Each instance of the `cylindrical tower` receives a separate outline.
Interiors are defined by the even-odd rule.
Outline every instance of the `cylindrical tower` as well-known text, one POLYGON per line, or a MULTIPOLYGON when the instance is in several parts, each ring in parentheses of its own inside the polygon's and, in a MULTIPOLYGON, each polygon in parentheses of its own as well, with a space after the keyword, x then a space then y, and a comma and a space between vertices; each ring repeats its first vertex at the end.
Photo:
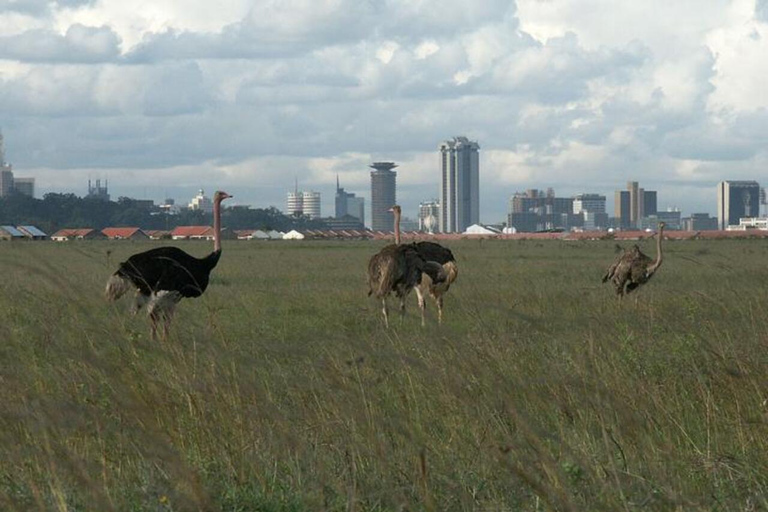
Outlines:
POLYGON ((375 162, 369 166, 374 169, 371 173, 371 226, 373 230, 382 231, 391 231, 393 228, 394 218, 392 213, 388 211, 392 206, 396 204, 396 172, 391 170, 398 166, 392 162, 375 162))
POLYGON ((316 219, 321 217, 321 195, 319 192, 309 191, 302 192, 303 208, 303 213, 311 219, 316 219))

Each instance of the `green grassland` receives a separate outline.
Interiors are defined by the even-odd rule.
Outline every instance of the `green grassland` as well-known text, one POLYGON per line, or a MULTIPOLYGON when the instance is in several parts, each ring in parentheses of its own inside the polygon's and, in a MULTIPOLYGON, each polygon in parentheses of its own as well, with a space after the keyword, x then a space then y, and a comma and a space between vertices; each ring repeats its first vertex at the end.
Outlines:
MULTIPOLYGON (((106 242, 0 243, 0 510, 49 510, 408 511, 768 510, 768 241, 728 240, 667 242, 665 264, 637 296, 620 303, 600 277, 615 255, 614 242, 469 241, 451 242, 461 272, 446 299, 446 322, 438 327, 431 302, 427 328, 421 328, 414 294, 402 322, 394 313, 391 330, 384 329, 378 303, 366 297, 365 270, 368 258, 385 243, 229 242, 205 295, 180 304, 168 341, 150 341, 145 316, 130 317, 128 299, 111 305, 102 300, 105 281, 121 260, 154 244, 106 242)), ((181 246, 200 257, 210 251, 210 244, 186 243, 181 246)), ((643 242, 643 249, 653 256, 653 242, 643 242)))

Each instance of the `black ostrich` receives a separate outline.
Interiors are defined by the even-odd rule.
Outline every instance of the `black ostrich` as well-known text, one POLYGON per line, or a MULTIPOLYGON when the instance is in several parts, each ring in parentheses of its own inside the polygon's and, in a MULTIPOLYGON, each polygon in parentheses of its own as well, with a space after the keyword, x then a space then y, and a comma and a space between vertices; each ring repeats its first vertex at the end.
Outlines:
POLYGON ((198 298, 207 288, 210 273, 216 266, 221 255, 221 230, 220 209, 222 200, 232 197, 225 192, 217 191, 213 199, 214 233, 214 251, 204 258, 197 258, 176 247, 160 247, 136 254, 121 264, 118 269, 108 280, 105 292, 107 300, 114 301, 118 299, 133 287, 137 288, 133 310, 134 314, 146 305, 151 324, 151 338, 157 338, 158 323, 162 322, 163 337, 167 338, 172 317, 177 303, 183 298, 198 298))
MULTIPOLYGON (((429 294, 436 303, 438 310, 438 322, 442 324, 443 314, 443 296, 449 289, 452 283, 457 279, 458 273, 458 268, 453 254, 451 250, 437 243, 428 241, 422 241, 414 244, 419 254, 427 261, 434 262, 442 266, 443 271, 445 275, 445 279, 439 282, 434 282, 429 275, 422 278, 421 282, 416 289, 420 307, 423 314, 425 310, 424 297, 429 294)), ((424 323, 423 317, 421 322, 424 323)))
MULTIPOLYGON (((415 244, 401 244, 399 227, 401 211, 400 206, 394 205, 391 210, 394 214, 395 243, 384 247, 370 259, 368 267, 368 283, 369 287, 368 296, 373 295, 382 301, 382 310, 384 317, 385 325, 389 327, 387 298, 393 291, 399 299, 401 315, 405 312, 405 300, 408 294, 421 283, 423 274, 428 275, 431 282, 441 283, 447 278, 441 265, 427 260, 419 254, 415 244)), ((422 309, 422 325, 424 325, 424 301, 420 299, 419 304, 422 309)))

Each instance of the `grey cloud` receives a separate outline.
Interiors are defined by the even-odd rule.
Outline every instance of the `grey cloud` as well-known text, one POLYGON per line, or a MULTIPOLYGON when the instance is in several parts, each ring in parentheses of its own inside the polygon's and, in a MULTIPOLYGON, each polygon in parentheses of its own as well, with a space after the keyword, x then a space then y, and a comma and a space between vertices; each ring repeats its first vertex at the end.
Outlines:
POLYGON ((392 40, 411 42, 426 38, 452 38, 488 23, 496 23, 504 19, 514 29, 517 25, 514 3, 507 0, 494 0, 468 8, 464 1, 454 0, 421 2, 372 0, 340 0, 329 7, 323 2, 311 0, 288 0, 256 6, 242 21, 225 26, 219 33, 195 33, 169 29, 160 33, 147 34, 142 42, 124 56, 128 62, 152 62, 171 59, 259 59, 302 55, 317 49, 355 43, 364 40, 392 40))
POLYGON ((148 85, 144 98, 144 114, 148 116, 175 116, 201 112, 210 106, 213 102, 213 97, 205 82, 204 78, 199 66, 193 62, 184 64, 168 66, 157 71, 148 85))
POLYGON ((120 37, 109 27, 87 27, 80 24, 76 24, 69 27, 65 34, 61 35, 49 30, 30 30, 14 36, 0 37, 0 58, 10 59, 27 62, 96 63, 114 61, 120 54, 120 37))

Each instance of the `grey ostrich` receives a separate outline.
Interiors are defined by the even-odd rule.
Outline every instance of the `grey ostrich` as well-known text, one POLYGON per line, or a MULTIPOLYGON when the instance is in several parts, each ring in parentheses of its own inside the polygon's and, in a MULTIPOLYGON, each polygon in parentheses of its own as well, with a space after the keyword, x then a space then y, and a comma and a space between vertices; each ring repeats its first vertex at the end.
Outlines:
POLYGON ((621 298, 625 295, 630 293, 650 280, 661 265, 663 260, 662 249, 662 241, 665 222, 658 223, 656 259, 653 260, 642 252, 640 248, 636 245, 620 254, 602 278, 602 283, 611 280, 615 287, 617 295, 621 298))
POLYGON ((135 301, 133 308, 134 314, 146 304, 151 326, 151 338, 157 338, 159 325, 161 324, 164 339, 168 336, 171 320, 177 303, 183 298, 195 298, 200 296, 207 288, 211 271, 216 267, 221 255, 221 223, 220 216, 221 202, 231 196, 225 192, 217 191, 214 196, 214 251, 204 258, 197 258, 176 247, 161 247, 135 254, 120 264, 117 270, 109 279, 106 286, 105 295, 108 301, 116 301, 132 288, 136 288, 135 301))
POLYGON ((425 324, 424 314, 425 310, 424 297, 430 295, 436 303, 438 311, 438 321, 441 325, 443 317, 443 297, 457 278, 458 274, 458 268, 453 254, 451 250, 435 242, 423 241, 415 244, 416 249, 423 258, 427 261, 436 263, 442 266, 446 278, 442 281, 436 284, 426 273, 422 278, 421 282, 416 289, 420 307, 422 311, 422 325, 425 324))
MULTIPOLYGON (((399 299, 401 315, 404 315, 406 298, 410 291, 419 285, 423 274, 427 274, 433 282, 438 283, 445 281, 446 276, 441 265, 434 262, 428 262, 421 256, 416 248, 416 244, 401 244, 400 229, 400 222, 401 208, 396 205, 390 209, 394 214, 394 223, 395 243, 388 245, 383 248, 369 260, 368 269, 368 296, 372 295, 381 300, 385 324, 389 328, 387 298, 393 291, 399 299)), ((423 300, 419 300, 423 319, 423 300)))

